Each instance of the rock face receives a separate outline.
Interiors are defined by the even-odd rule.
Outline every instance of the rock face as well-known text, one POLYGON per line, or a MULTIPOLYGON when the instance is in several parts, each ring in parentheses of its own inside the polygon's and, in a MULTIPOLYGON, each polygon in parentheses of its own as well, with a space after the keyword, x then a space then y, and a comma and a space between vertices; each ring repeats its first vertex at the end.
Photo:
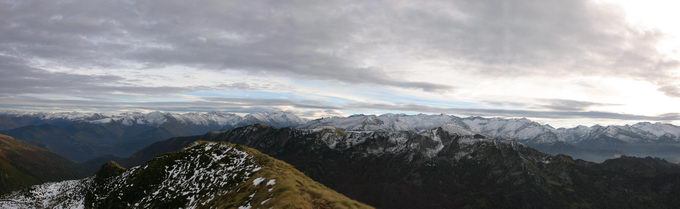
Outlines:
POLYGON ((660 157, 675 162, 680 162, 680 127, 671 124, 643 122, 631 125, 617 126, 579 126, 572 128, 562 128, 556 129, 548 125, 542 124, 526 119, 512 119, 473 117, 462 118, 449 115, 423 115, 386 114, 382 115, 355 115, 348 117, 333 117, 314 120, 298 127, 310 129, 331 126, 353 131, 418 131, 446 126, 455 127, 459 133, 471 132, 520 142, 541 151, 553 154, 567 154, 574 157, 594 162, 600 162, 623 155, 660 157))
POLYGON ((0 208, 272 208, 371 208, 341 195, 310 179, 289 165, 248 148, 225 143, 197 142, 179 152, 169 153, 155 158, 147 163, 127 170, 114 163, 106 163, 95 176, 83 179, 38 185, 29 189, 12 193, 0 199, 0 208))
POLYGON ((291 164, 312 178, 347 196, 380 208, 679 208, 680 202, 674 196, 680 193, 680 177, 679 166, 659 159, 651 160, 631 158, 600 164, 578 160, 562 155, 555 156, 542 153, 514 141, 496 139, 479 134, 465 135, 455 129, 441 127, 418 131, 348 131, 332 127, 324 127, 313 129, 276 128, 265 125, 253 125, 219 133, 215 132, 200 136, 176 138, 157 143, 141 151, 129 163, 144 162, 144 156, 172 151, 198 140, 223 141, 250 146, 291 164), (625 165, 633 167, 655 168, 639 173, 625 165))
POLYGON ((38 147, 23 141, 15 139, 11 137, 0 134, 0 194, 2 194, 18 189, 50 181, 56 181, 76 178, 79 174, 78 166, 74 163, 44 148, 38 147))

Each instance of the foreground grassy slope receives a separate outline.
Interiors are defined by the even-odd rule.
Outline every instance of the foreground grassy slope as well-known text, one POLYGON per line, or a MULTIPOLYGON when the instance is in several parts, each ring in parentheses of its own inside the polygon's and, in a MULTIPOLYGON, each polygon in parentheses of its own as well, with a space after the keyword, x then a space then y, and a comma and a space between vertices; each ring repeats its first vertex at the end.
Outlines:
POLYGON ((239 145, 233 145, 253 156, 256 163, 263 168, 251 177, 251 181, 246 182, 237 188, 242 192, 228 194, 216 201, 214 205, 207 206, 204 208, 233 208, 241 204, 243 200, 248 199, 250 194, 255 194, 252 198, 253 208, 262 208, 303 209, 307 208, 311 209, 352 208, 372 208, 372 207, 351 199, 309 178, 289 164, 271 157, 254 149, 239 145), (275 183, 271 186, 260 186, 268 183, 275 183), (254 186, 259 178, 261 181, 258 186, 254 186))
POLYGON ((48 150, 8 136, 0 134, 0 195, 4 193, 49 181, 56 181, 75 178, 78 176, 79 169, 77 165, 70 161, 48 150))

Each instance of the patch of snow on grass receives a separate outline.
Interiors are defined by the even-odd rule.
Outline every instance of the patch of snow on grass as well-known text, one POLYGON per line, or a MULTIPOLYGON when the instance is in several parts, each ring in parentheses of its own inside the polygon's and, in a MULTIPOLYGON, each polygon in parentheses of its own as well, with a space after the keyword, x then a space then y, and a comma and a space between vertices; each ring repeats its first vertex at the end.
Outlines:
POLYGON ((253 185, 256 186, 257 186, 266 179, 262 177, 260 177, 256 178, 253 182, 253 185))

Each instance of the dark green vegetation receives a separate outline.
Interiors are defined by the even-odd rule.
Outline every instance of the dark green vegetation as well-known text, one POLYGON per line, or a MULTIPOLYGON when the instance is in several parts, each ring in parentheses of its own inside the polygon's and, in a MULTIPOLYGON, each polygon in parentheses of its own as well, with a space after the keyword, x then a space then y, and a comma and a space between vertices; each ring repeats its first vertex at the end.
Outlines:
POLYGON ((314 181, 284 162, 274 159, 255 150, 238 145, 224 143, 198 142, 179 152, 166 153, 142 165, 127 170, 114 162, 104 164, 94 177, 73 181, 45 184, 11 194, 0 198, 0 208, 161 208, 311 208, 372 208, 337 193, 314 181))
POLYGON ((50 181, 56 181, 76 178, 79 174, 78 166, 70 161, 48 150, 8 136, 0 135, 0 194, 2 194, 18 189, 50 181))
POLYGON ((211 133, 200 136, 175 138, 153 144, 134 155, 127 163, 134 164, 143 162, 152 156, 176 150, 197 140, 223 141, 250 146, 293 165, 313 179, 347 196, 380 208, 595 208, 603 209, 640 208, 680 208, 680 166, 659 159, 626 157, 607 161, 601 164, 586 162, 563 155, 551 156, 512 142, 493 140, 481 135, 463 136, 436 129, 426 132, 346 132, 330 129, 313 131, 284 128, 279 129, 263 125, 255 125, 218 133, 211 133))

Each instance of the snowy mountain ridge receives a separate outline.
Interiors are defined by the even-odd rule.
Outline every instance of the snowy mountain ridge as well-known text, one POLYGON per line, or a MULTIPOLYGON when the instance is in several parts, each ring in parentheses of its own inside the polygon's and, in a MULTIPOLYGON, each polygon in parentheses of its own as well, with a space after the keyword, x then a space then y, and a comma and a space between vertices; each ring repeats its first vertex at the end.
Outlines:
MULTIPOLYGON (((420 154, 428 159, 436 156, 446 147, 455 147, 461 152, 456 154, 457 158, 465 157, 477 147, 481 144, 494 145, 505 144, 511 147, 524 146, 520 143, 515 141, 501 139, 475 133, 462 129, 458 126, 454 125, 443 125, 443 126, 426 130, 414 131, 346 131, 336 127, 328 126, 312 129, 292 129, 290 136, 304 138, 313 142, 321 142, 321 144, 332 150, 339 151, 354 150, 363 155, 372 155, 379 156, 387 154, 409 154, 407 155, 420 154)), ((271 127, 254 125, 247 127, 243 130, 234 129, 234 135, 239 136, 262 132, 266 132, 273 129, 271 127)))
POLYGON ((630 125, 590 126, 579 126, 571 128, 555 128, 546 124, 541 124, 525 118, 504 118, 460 117, 442 114, 436 115, 420 114, 416 115, 398 114, 367 115, 359 114, 346 117, 328 117, 311 120, 301 118, 290 112, 281 112, 261 112, 253 113, 242 116, 232 113, 225 112, 189 113, 154 112, 147 113, 133 112, 108 115, 99 113, 64 112, 50 113, 2 112, 0 115, 6 115, 16 117, 33 117, 42 120, 60 120, 92 123, 97 124, 119 123, 125 125, 147 125, 158 126, 171 122, 176 122, 183 124, 202 126, 216 126, 229 128, 258 123, 264 123, 278 127, 294 127, 304 129, 314 129, 329 126, 340 128, 347 131, 421 131, 441 127, 447 127, 463 134, 479 133, 495 137, 508 139, 524 143, 545 144, 562 142, 567 143, 587 143, 604 140, 620 143, 680 143, 680 127, 671 124, 643 122, 630 125))
POLYGON ((358 131, 420 131, 445 126, 457 127, 457 131, 462 133, 469 132, 482 134, 526 143, 545 144, 561 142, 574 143, 593 141, 607 138, 625 143, 643 143, 666 142, 676 143, 680 142, 680 127, 671 124, 642 122, 631 125, 618 126, 614 125, 608 126, 579 126, 572 128, 555 128, 546 124, 541 124, 525 118, 513 118, 509 119, 501 118, 468 117, 464 118, 448 115, 428 115, 384 114, 382 115, 354 115, 347 117, 332 117, 316 119, 297 127, 310 129, 327 126, 337 127, 345 130, 358 131))
POLYGON ((253 113, 242 116, 233 113, 223 112, 195 112, 183 113, 161 112, 158 111, 146 113, 136 112, 127 112, 107 115, 100 113, 62 112, 21 112, 11 111, 0 113, 3 115, 17 117, 31 117, 40 120, 61 120, 75 122, 83 122, 99 124, 118 123, 129 126, 134 125, 146 125, 159 126, 170 121, 174 121, 185 124, 194 125, 201 125, 205 126, 210 125, 225 126, 232 127, 244 124, 262 123, 266 123, 279 126, 295 126, 307 122, 307 120, 296 116, 295 114, 288 112, 261 112, 253 113))

